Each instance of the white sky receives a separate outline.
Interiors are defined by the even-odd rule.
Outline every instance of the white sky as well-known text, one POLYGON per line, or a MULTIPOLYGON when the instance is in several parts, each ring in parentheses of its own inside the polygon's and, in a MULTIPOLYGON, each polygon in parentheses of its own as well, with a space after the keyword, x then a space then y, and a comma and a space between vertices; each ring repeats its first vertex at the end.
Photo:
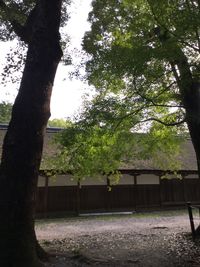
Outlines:
MULTIPOLYGON (((72 79, 71 81, 68 77, 68 73, 73 68, 69 66, 63 66, 61 63, 58 68, 55 80, 53 92, 51 102, 51 119, 56 118, 64 118, 71 117, 76 112, 80 109, 82 102, 82 98, 86 91, 91 92, 87 85, 83 84, 80 80, 72 79)), ((66 28, 66 31, 71 38, 71 50, 75 48, 80 49, 81 47, 81 41, 85 31, 89 29, 89 25, 87 21, 87 18, 90 7, 91 0, 74 0, 70 9, 71 13, 71 17, 66 28)), ((17 93, 17 89, 20 85, 16 83, 14 84, 9 83, 4 88, 1 84, 2 82, 0 76, 0 101, 6 101, 13 102, 17 93)), ((0 43, 0 72, 2 69, 4 63, 5 65, 5 59, 6 55, 9 51, 13 44, 9 42, 4 43, 0 43)))

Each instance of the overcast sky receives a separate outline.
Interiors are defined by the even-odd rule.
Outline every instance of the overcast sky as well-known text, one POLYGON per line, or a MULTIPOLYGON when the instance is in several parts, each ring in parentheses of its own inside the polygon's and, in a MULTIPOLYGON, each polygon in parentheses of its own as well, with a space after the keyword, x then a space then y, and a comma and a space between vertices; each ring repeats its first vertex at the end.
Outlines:
MULTIPOLYGON (((91 92, 87 85, 83 84, 81 81, 74 79, 70 80, 68 77, 68 73, 73 69, 69 66, 64 66, 60 64, 56 75, 52 97, 51 104, 51 119, 56 118, 66 118, 73 115, 74 113, 78 111, 81 106, 82 101, 82 97, 86 91, 91 92)), ((88 13, 91 7, 90 6, 91 0, 75 0, 70 9, 71 13, 71 17, 66 28, 66 32, 70 35, 71 39, 71 45, 70 49, 78 48, 79 50, 81 47, 81 41, 85 31, 89 29, 89 25, 87 19, 88 13)), ((13 102, 17 93, 17 89, 20 85, 15 83, 13 84, 9 83, 4 88, 1 84, 0 89, 1 90, 0 97, 0 101, 6 101, 13 102)), ((1 61, 0 72, 6 61, 5 60, 6 55, 14 44, 9 42, 0 44, 0 63, 1 61)), ((0 85, 2 82, 0 77, 0 79, 0 85)))

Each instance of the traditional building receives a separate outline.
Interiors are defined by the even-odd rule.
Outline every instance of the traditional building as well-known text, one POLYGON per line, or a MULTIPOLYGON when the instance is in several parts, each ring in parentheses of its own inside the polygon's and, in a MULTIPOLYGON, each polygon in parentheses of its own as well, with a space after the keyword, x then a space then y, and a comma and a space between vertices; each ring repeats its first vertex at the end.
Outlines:
MULTIPOLYGON (((171 170, 165 171, 152 167, 150 162, 146 161, 138 161, 132 166, 122 168, 119 170, 122 175, 117 185, 111 185, 108 178, 103 176, 101 180, 94 178, 88 178, 78 183, 69 173, 48 177, 42 169, 38 182, 37 203, 37 212, 43 214, 59 212, 70 213, 96 212, 115 211, 132 211, 150 208, 158 208, 183 205, 188 201, 195 202, 200 202, 200 180, 198 176, 196 160, 194 150, 190 140, 189 139, 184 142, 182 149, 183 152, 180 158, 182 168, 178 171, 179 179, 171 170), (167 174, 167 178, 162 177, 167 174)), ((56 128, 47 128, 44 145, 44 155, 55 153, 55 148, 51 141, 54 134, 61 129, 56 128)), ((0 144, 2 145, 3 138, 7 129, 7 125, 0 125, 0 144)))

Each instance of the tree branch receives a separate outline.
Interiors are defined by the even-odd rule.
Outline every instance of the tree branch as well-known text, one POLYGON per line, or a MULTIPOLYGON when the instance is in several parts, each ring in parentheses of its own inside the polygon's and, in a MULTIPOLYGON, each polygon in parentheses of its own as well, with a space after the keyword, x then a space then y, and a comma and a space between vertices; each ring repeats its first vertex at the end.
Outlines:
POLYGON ((118 120, 117 125, 113 128, 116 129, 117 129, 124 119, 128 118, 129 117, 137 114, 141 111, 147 106, 145 105, 142 106, 132 112, 129 113, 120 118, 118 118, 118 120))
MULTIPOLYGON (((171 88, 175 83, 175 81, 172 82, 168 85, 156 95, 152 98, 154 99, 148 98, 148 101, 156 105, 154 101, 160 96, 171 88)), ((132 84, 134 88, 134 92, 130 93, 132 94, 126 95, 128 96, 123 99, 127 100, 125 99, 131 99, 135 94, 135 92, 143 98, 147 100, 147 97, 144 95, 142 95, 137 87, 135 79, 134 79, 132 83, 132 84)), ((147 83, 145 86, 149 87, 151 84, 157 82, 157 80, 168 74, 173 73, 173 69, 161 75, 156 79, 149 84, 147 83)))
POLYGON ((24 28, 18 21, 13 18, 12 14, 13 12, 11 8, 7 6, 3 0, 0 0, 0 9, 5 13, 5 17, 4 19, 9 22, 12 26, 15 33, 21 38, 21 36, 23 32, 24 28))
MULTIPOLYGON (((179 43, 179 41, 183 44, 184 44, 189 47, 195 51, 199 52, 199 47, 197 47, 185 41, 185 39, 180 37, 180 36, 177 35, 172 31, 168 28, 167 27, 167 26, 162 23, 161 22, 160 20, 154 11, 153 7, 149 0, 147 0, 147 2, 149 6, 156 23, 161 27, 168 33, 175 37, 178 41, 179 43)), ((196 30, 195 33, 196 35, 196 30)))
MULTIPOLYGON (((198 52, 200 52, 200 40, 199 31, 197 27, 195 27, 194 30, 196 35, 198 46, 198 52)), ((189 1, 187 0, 186 1, 186 3, 190 12, 191 12, 191 18, 192 16, 192 12, 189 1)), ((195 2, 191 1, 193 8, 196 8, 194 3, 195 2)))
MULTIPOLYGON (((30 40, 32 35, 32 28, 33 22, 35 18, 36 9, 37 5, 32 9, 26 19, 26 21, 24 25, 21 24, 13 15, 13 9, 7 5, 6 4, 4 1, 5 0, 0 0, 0 9, 5 13, 5 17, 3 19, 11 24, 12 28, 12 29, 19 38, 26 43, 29 43, 30 40)), ((20 15, 24 16, 26 15, 22 14, 20 15)))
MULTIPOLYGON (((177 105, 161 104, 155 102, 155 101, 157 97, 156 95, 154 98, 151 98, 147 96, 142 94, 138 91, 137 90, 137 94, 143 99, 147 101, 147 103, 151 103, 153 105, 148 105, 148 107, 159 107, 174 108, 184 108, 184 106, 182 105, 177 105)), ((170 84, 172 85, 175 83, 170 84)))
POLYGON ((137 122, 136 124, 142 123, 150 121, 155 121, 166 126, 177 126, 182 124, 187 121, 186 120, 185 118, 182 120, 178 122, 167 123, 159 119, 155 118, 148 118, 148 119, 141 121, 137 122))
MULTIPOLYGON (((140 107, 132 112, 129 113, 120 118, 117 119, 119 120, 117 124, 114 128, 115 129, 117 129, 124 119, 125 119, 131 116, 136 115, 141 111, 144 109, 151 107, 154 107, 154 105, 144 105, 140 107)), ((185 118, 182 120, 178 122, 168 123, 164 122, 159 119, 155 118, 151 118, 141 121, 136 122, 134 125, 141 123, 147 122, 150 121, 156 121, 166 126, 174 126, 179 125, 187 121, 186 120, 185 118)), ((182 107, 183 106, 179 107, 182 108, 182 107)))

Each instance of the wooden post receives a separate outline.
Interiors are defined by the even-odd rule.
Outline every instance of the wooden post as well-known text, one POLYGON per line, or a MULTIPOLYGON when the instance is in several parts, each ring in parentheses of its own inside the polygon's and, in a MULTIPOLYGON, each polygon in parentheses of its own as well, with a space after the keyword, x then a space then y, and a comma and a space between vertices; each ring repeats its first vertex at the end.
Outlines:
POLYGON ((195 237, 195 229, 193 217, 191 203, 189 202, 187 202, 188 212, 190 223, 193 240, 195 237))
POLYGON ((186 175, 182 174, 182 180, 183 186, 183 190, 184 202, 188 201, 187 200, 186 189, 185 180, 185 176, 186 175))
POLYGON ((111 207, 111 191, 110 193, 111 188, 109 176, 108 174, 106 178, 107 186, 106 184, 107 190, 107 199, 106 199, 107 201, 106 205, 107 211, 110 211, 111 207))
POLYGON ((44 217, 46 218, 47 217, 48 209, 48 191, 49 177, 47 176, 45 176, 45 185, 44 200, 44 217))
POLYGON ((160 207, 162 207, 163 200, 162 193, 161 180, 161 175, 159 175, 159 192, 160 196, 159 197, 160 203, 160 207))
POLYGON ((137 207, 137 199, 138 195, 137 184, 137 174, 134 174, 134 182, 135 189, 134 192, 135 190, 134 194, 135 192, 134 196, 135 208, 136 211, 137 207))
POLYGON ((80 186, 80 181, 78 178, 77 185, 77 190, 76 205, 76 212, 78 216, 80 213, 80 190, 81 184, 80 186))

